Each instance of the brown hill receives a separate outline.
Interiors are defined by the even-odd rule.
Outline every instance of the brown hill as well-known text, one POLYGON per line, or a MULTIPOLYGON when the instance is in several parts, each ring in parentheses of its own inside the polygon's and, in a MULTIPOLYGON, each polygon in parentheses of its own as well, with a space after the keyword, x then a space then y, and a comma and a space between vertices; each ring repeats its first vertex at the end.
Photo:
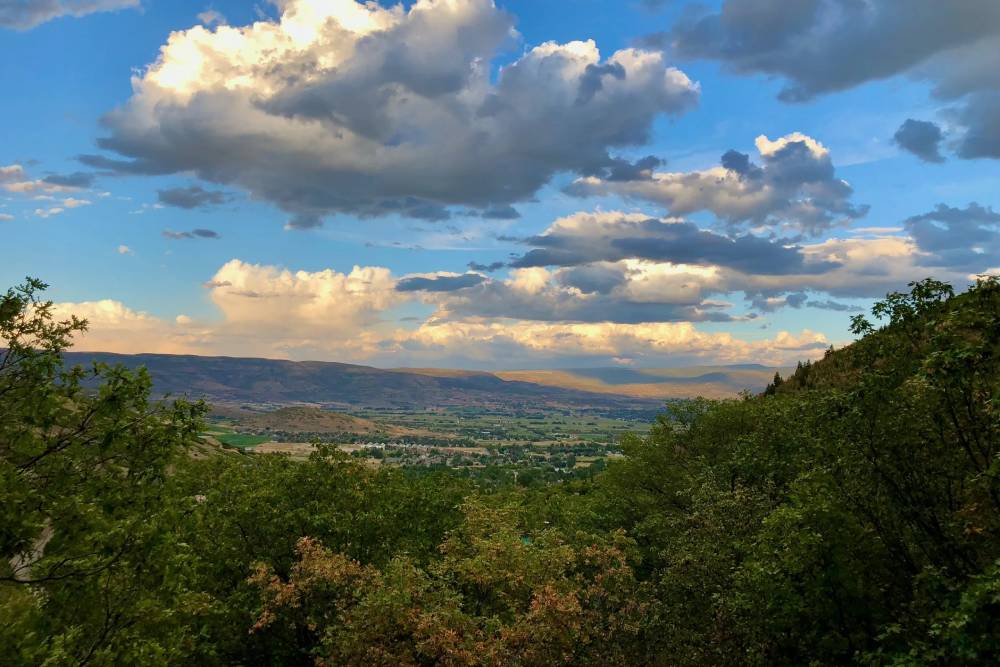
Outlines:
POLYGON ((645 369, 615 368, 593 368, 585 369, 500 371, 494 374, 504 380, 526 382, 570 390, 627 396, 643 399, 680 399, 698 396, 708 398, 733 398, 743 391, 758 392, 764 389, 778 370, 784 376, 791 370, 755 365, 736 366, 701 366, 681 368, 645 369))
POLYGON ((130 368, 146 367, 152 376, 155 394, 203 398, 216 405, 317 405, 333 410, 364 408, 417 410, 453 407, 473 407, 494 410, 580 409, 616 416, 642 417, 653 416, 660 408, 659 402, 610 393, 590 393, 524 382, 504 380, 492 373, 478 372, 387 370, 365 366, 328 362, 299 362, 265 359, 152 354, 124 355, 95 352, 72 352, 64 355, 69 363, 87 365, 94 361, 123 365, 130 368))
POLYGON ((241 430, 258 433, 279 432, 309 434, 351 434, 366 435, 378 433, 395 436, 417 436, 440 435, 430 431, 411 429, 395 425, 383 423, 308 406, 287 406, 273 411, 263 412, 240 410, 216 410, 217 414, 233 419, 238 422, 241 430))

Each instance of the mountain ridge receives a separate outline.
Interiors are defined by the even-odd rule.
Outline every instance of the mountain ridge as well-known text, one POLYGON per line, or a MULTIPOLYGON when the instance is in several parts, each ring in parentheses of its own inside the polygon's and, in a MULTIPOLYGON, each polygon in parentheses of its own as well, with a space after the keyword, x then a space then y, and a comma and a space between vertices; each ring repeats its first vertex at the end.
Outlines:
POLYGON ((773 376, 775 368, 742 366, 700 366, 683 369, 656 369, 608 368, 520 371, 494 371, 424 368, 379 368, 365 365, 322 361, 297 361, 251 357, 150 354, 122 354, 102 352, 69 352, 65 359, 71 364, 88 364, 94 361, 134 368, 144 365, 152 374, 157 395, 181 395, 222 403, 314 404, 332 408, 421 408, 465 406, 594 408, 647 410, 658 407, 665 400, 695 397, 723 398, 735 396, 742 390, 761 391, 773 376))

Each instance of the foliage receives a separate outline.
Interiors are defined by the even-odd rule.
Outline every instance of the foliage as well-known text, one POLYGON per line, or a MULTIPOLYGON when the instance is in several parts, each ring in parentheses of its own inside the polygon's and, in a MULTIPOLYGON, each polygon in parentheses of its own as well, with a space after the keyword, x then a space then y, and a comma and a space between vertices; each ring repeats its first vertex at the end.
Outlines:
POLYGON ((32 279, 0 296, 0 336, 7 346, 0 354, 0 547, 5 558, 0 563, 0 591, 5 617, 2 645, 17 647, 3 658, 15 664, 44 657, 51 664, 91 661, 108 652, 137 657, 161 653, 155 637, 131 635, 146 621, 136 615, 158 583, 148 563, 162 537, 151 530, 160 511, 170 463, 197 437, 203 407, 182 402, 154 405, 149 402, 150 378, 145 372, 132 373, 98 364, 90 368, 63 368, 60 355, 74 333, 84 330, 87 323, 75 318, 54 322, 51 303, 40 299, 45 284, 32 279))
POLYGON ((926 280, 875 305, 873 319, 854 318, 857 342, 774 381, 761 397, 671 403, 645 436, 626 436, 620 445, 625 456, 594 475, 515 478, 507 471, 373 468, 323 446, 305 462, 276 455, 246 455, 200 444, 202 406, 151 402, 149 375, 105 367, 64 369, 60 354, 85 322, 52 320, 51 306, 38 296, 45 285, 30 280, 0 299, 0 332, 7 345, 0 363, 0 541, 5 551, 0 567, 0 664, 340 665, 888 664, 909 665, 995 664, 1000 657, 1000 472, 998 458, 1000 371, 1000 285, 989 279, 958 296, 945 284, 926 280))

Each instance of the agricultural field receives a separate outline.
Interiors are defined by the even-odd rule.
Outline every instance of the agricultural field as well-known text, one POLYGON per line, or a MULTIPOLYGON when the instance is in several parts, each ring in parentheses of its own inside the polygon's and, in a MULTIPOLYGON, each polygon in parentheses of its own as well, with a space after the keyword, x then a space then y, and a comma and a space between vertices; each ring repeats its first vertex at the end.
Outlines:
POLYGON ((237 432, 233 430, 230 426, 220 423, 214 423, 202 434, 215 440, 225 447, 241 449, 251 448, 267 442, 269 438, 263 436, 237 432))
POLYGON ((225 447, 249 454, 278 454, 301 460, 309 457, 318 444, 332 445, 353 458, 362 458, 374 465, 387 465, 413 469, 458 469, 473 475, 507 475, 550 479, 591 474, 603 468, 606 460, 620 455, 620 440, 625 433, 645 434, 649 422, 614 418, 582 412, 543 410, 517 412, 464 407, 412 412, 398 409, 364 410, 348 415, 306 406, 254 411, 243 405, 243 410, 217 409, 205 434, 225 447))

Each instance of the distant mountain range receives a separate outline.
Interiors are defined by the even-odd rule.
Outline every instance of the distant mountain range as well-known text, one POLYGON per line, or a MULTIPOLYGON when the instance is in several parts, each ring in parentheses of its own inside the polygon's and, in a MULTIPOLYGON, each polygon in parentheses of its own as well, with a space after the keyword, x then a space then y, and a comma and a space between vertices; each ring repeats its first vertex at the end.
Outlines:
POLYGON ((595 409, 607 413, 656 410, 666 398, 735 396, 741 390, 761 391, 773 375, 774 369, 761 366, 730 366, 660 369, 595 368, 591 369, 487 372, 440 369, 380 369, 367 366, 328 362, 298 362, 270 359, 151 354, 125 355, 106 353, 71 352, 66 354, 68 364, 85 364, 95 361, 135 368, 144 365, 152 374, 155 393, 206 399, 219 404, 309 404, 332 408, 422 409, 460 406, 506 409, 556 408, 575 409, 595 409))
POLYGON ((793 369, 781 369, 754 364, 726 366, 701 366, 678 368, 637 369, 616 367, 558 370, 501 371, 495 374, 502 379, 525 382, 577 390, 659 400, 694 397, 721 398, 733 397, 746 390, 756 393, 762 391, 773 378, 776 371, 786 377, 793 369))

